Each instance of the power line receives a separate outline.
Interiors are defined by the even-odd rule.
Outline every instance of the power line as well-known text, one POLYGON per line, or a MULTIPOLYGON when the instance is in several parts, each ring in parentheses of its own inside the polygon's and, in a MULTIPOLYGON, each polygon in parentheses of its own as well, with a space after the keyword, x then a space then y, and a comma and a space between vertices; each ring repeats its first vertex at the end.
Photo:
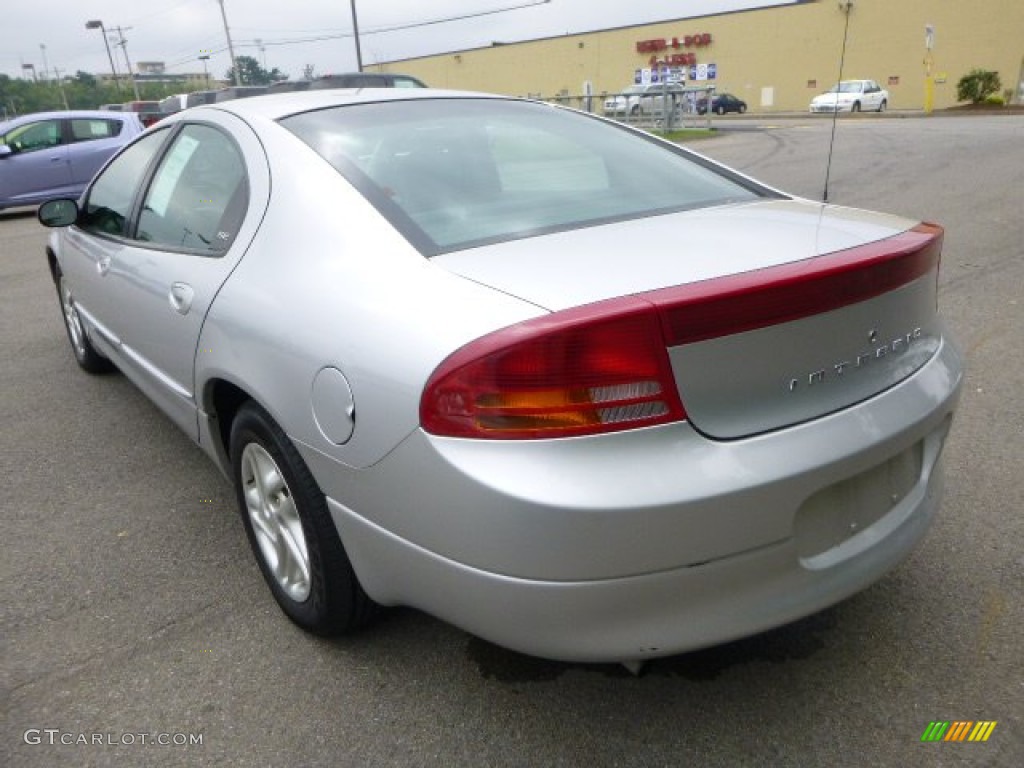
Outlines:
MULTIPOLYGON (((361 37, 418 28, 477 18, 549 4, 552 0, 533 0, 531 2, 471 13, 401 24, 373 27, 361 32, 361 37)), ((264 47, 297 45, 307 43, 328 41, 353 37, 353 32, 349 30, 321 34, 273 39, 261 39, 261 43, 264 47)), ((167 67, 171 68, 183 65, 195 57, 189 57, 176 61, 167 67)), ((210 53, 221 53, 227 50, 226 46, 210 51, 210 53)), ((253 46, 253 41, 244 41, 247 46, 253 46)))

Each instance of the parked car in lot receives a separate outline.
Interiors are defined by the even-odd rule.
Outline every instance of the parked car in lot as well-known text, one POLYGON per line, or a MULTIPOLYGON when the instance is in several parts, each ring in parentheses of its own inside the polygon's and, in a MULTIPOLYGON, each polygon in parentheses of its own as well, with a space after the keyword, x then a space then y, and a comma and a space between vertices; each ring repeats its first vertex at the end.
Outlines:
POLYGON ((424 88, 428 86, 417 78, 407 75, 394 73, 372 72, 357 72, 355 73, 329 74, 316 78, 310 82, 309 89, 314 90, 333 88, 424 88))
POLYGON ((577 111, 527 100, 421 89, 291 92, 226 102, 171 115, 113 158, 81 198, 48 202, 38 215, 53 228, 46 251, 72 353, 86 372, 118 367, 200 446, 234 484, 239 511, 258 565, 283 612, 312 633, 333 634, 365 624, 381 605, 412 605, 503 646, 549 658, 633 663, 751 634, 819 610, 871 584, 908 556, 937 513, 942 481, 940 457, 962 385, 961 361, 935 306, 942 233, 938 225, 794 198, 668 142, 577 111))
POLYGON ((149 127, 163 118, 166 113, 161 108, 161 102, 143 100, 139 101, 126 102, 122 106, 122 111, 127 112, 133 112, 137 113, 144 127, 149 127))
POLYGON ((111 155, 141 132, 144 128, 136 114, 107 111, 62 111, 25 115, 0 123, 0 208, 34 205, 54 197, 77 197, 84 189, 87 183, 111 155))
POLYGON ((672 109, 682 109, 685 102, 685 93, 678 84, 656 84, 628 86, 622 93, 606 96, 603 105, 603 115, 610 117, 634 117, 664 114, 666 99, 672 109))
POLYGON ((872 111, 882 112, 887 109, 889 100, 888 90, 882 89, 874 80, 844 80, 822 94, 813 98, 809 108, 811 113, 822 113, 872 111))
MULTIPOLYGON (((728 93, 717 93, 712 96, 711 106, 712 112, 719 115, 723 115, 730 112, 741 114, 747 112, 747 103, 728 93)), ((708 109, 707 97, 703 97, 696 100, 696 111, 700 114, 706 114, 708 109)))

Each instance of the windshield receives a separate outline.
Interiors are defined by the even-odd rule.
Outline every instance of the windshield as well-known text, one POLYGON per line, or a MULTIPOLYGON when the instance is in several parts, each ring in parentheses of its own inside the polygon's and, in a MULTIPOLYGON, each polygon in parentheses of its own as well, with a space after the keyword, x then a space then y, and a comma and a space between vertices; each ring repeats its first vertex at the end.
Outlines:
POLYGON ((314 149, 351 182, 425 255, 620 220, 745 200, 768 194, 753 183, 717 170, 679 150, 586 115, 528 101, 488 99, 427 99, 341 106, 287 117, 280 122, 314 149))
POLYGON ((853 81, 855 82, 842 82, 832 88, 825 93, 858 93, 862 91, 861 83, 853 81))

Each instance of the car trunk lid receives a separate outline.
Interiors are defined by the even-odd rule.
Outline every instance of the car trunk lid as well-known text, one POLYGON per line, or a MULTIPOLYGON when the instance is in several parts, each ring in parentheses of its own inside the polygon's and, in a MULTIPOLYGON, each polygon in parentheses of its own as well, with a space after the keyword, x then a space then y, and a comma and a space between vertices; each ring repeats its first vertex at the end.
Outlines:
POLYGON ((910 375, 934 355, 941 341, 934 298, 942 229, 901 219, 798 201, 773 201, 680 214, 566 233, 553 239, 565 249, 554 258, 550 247, 529 251, 531 239, 436 257, 437 263, 467 277, 555 311, 631 294, 650 303, 658 315, 678 390, 691 424, 709 436, 725 439, 739 438, 817 418, 872 397, 910 375))

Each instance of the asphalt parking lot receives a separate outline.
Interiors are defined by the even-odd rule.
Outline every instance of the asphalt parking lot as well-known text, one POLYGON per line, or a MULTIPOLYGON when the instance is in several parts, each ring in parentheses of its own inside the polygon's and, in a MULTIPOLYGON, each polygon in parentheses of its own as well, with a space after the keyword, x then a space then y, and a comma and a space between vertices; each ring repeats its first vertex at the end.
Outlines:
MULTIPOLYGON (((940 222, 947 228, 940 284, 940 308, 963 348, 969 366, 963 400, 946 453, 947 496, 937 523, 909 560, 875 586, 828 611, 757 637, 651 663, 639 678, 619 667, 548 662, 504 651, 413 610, 392 610, 379 625, 350 638, 327 642, 302 634, 279 613, 249 553, 229 485, 194 446, 120 375, 89 377, 74 365, 42 254, 46 233, 29 211, 0 211, 0 439, 4 555, 0 562, 4 731, 0 735, 0 764, 11 766, 321 766, 1018 766, 1024 763, 1024 403, 1020 383, 1024 378, 1024 116, 839 120, 831 174, 830 201, 940 222), (986 743, 921 743, 930 721, 996 721, 986 743)), ((745 122, 745 129, 692 144, 693 148, 789 192, 821 199, 830 121, 817 116, 745 122)))

